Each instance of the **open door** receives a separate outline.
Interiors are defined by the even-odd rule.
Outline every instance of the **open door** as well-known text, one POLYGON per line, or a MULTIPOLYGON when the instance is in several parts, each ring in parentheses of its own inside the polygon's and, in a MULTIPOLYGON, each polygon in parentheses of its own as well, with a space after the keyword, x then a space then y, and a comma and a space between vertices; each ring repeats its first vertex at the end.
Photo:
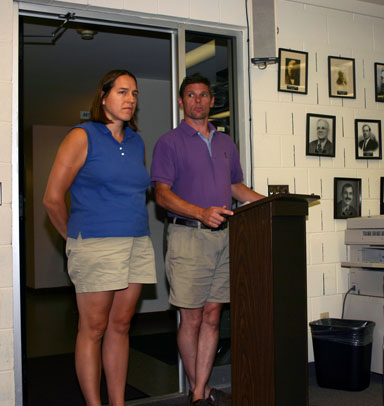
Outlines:
MULTIPOLYGON (((21 220, 21 269, 22 275, 23 349, 24 405, 82 405, 83 402, 75 374, 73 356, 77 327, 77 313, 74 290, 67 275, 64 242, 51 225, 42 205, 42 199, 51 166, 59 144, 69 129, 81 121, 87 119, 92 98, 99 80, 109 70, 123 68, 133 72, 138 79, 139 97, 139 130, 146 147, 146 163, 149 171, 153 147, 158 137, 172 128, 172 85, 172 32, 158 29, 154 31, 120 24, 101 25, 93 21, 77 21, 75 13, 54 16, 42 14, 33 17, 24 15, 20 20, 22 55, 20 74, 21 92, 20 170, 21 200, 24 204, 21 220)), ((176 318, 168 303, 168 292, 163 265, 163 225, 151 196, 148 195, 148 206, 151 232, 155 250, 158 285, 144 288, 131 331, 132 340, 126 401, 179 392, 176 337, 176 318), (158 354, 152 350, 161 339, 168 350, 158 354), (149 372, 153 379, 147 379, 149 372)))

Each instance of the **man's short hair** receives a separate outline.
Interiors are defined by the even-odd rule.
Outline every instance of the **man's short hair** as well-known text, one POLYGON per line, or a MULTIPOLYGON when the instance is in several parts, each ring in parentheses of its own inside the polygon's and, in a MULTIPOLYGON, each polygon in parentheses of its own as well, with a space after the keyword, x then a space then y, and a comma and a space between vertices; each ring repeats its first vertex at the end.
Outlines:
POLYGON ((351 183, 347 183, 343 185, 342 190, 342 194, 343 194, 345 189, 348 188, 352 188, 353 193, 354 191, 354 189, 352 184, 351 183))
POLYGON ((367 124, 365 124, 362 126, 362 130, 364 130, 364 127, 368 127, 369 131, 371 131, 371 127, 367 124))
POLYGON ((330 127, 328 122, 327 120, 323 118, 319 118, 316 123, 316 127, 317 127, 319 122, 321 121, 325 122, 328 130, 328 132, 330 127))
POLYGON ((184 94, 185 88, 186 86, 191 84, 202 83, 208 86, 209 93, 212 98, 213 94, 211 84, 208 78, 204 76, 199 73, 195 73, 193 74, 185 77, 180 87, 179 94, 182 99, 184 94))

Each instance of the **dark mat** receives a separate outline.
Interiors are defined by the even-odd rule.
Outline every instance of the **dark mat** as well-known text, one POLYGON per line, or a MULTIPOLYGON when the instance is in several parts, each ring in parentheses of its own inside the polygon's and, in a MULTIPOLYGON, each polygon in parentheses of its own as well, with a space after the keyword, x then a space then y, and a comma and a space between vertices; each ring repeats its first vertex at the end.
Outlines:
POLYGON ((139 335, 130 337, 130 346, 134 349, 148 355, 161 361, 169 365, 176 365, 178 361, 178 356, 177 339, 176 332, 166 332, 168 333, 163 333, 147 335, 139 335))
MULTIPOLYGON (((27 360, 26 373, 26 397, 28 406, 69 406, 83 406, 85 405, 76 376, 74 362, 74 354, 65 354, 61 355, 31 358, 27 360)), ((125 392, 125 400, 128 401, 148 397, 148 395, 140 391, 129 385, 126 385, 125 392)), ((108 404, 108 399, 105 378, 103 374, 101 384, 101 398, 103 404, 108 404)))
MULTIPOLYGON (((166 333, 162 333, 149 335, 139 335, 130 337, 130 346, 134 349, 150 356, 170 365, 176 365, 178 361, 178 357, 177 336, 176 332, 170 332, 166 333)), ((223 338, 219 340, 214 366, 226 365, 231 363, 230 338, 223 338)))

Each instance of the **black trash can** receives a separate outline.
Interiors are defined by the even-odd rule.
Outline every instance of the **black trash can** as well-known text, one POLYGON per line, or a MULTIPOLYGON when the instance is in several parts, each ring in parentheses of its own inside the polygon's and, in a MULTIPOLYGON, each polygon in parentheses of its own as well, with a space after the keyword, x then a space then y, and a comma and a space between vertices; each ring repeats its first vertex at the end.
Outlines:
POLYGON ((310 322, 314 352, 316 376, 318 385, 325 388, 353 391, 360 391, 367 388, 370 383, 370 373, 373 331, 376 324, 372 321, 350 320, 329 318, 310 322))

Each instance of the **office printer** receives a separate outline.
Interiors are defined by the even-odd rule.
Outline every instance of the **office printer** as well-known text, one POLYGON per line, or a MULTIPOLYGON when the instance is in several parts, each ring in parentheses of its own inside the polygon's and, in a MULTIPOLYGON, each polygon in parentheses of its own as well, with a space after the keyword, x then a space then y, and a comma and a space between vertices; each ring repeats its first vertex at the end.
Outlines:
POLYGON ((350 269, 349 281, 349 287, 355 287, 355 291, 351 291, 351 295, 346 299, 345 318, 347 319, 370 320, 376 323, 373 337, 371 371, 378 373, 383 374, 383 347, 384 325, 384 216, 373 216, 371 217, 359 217, 347 219, 347 228, 345 231, 345 243, 347 247, 349 260, 341 263, 341 266, 350 269))

